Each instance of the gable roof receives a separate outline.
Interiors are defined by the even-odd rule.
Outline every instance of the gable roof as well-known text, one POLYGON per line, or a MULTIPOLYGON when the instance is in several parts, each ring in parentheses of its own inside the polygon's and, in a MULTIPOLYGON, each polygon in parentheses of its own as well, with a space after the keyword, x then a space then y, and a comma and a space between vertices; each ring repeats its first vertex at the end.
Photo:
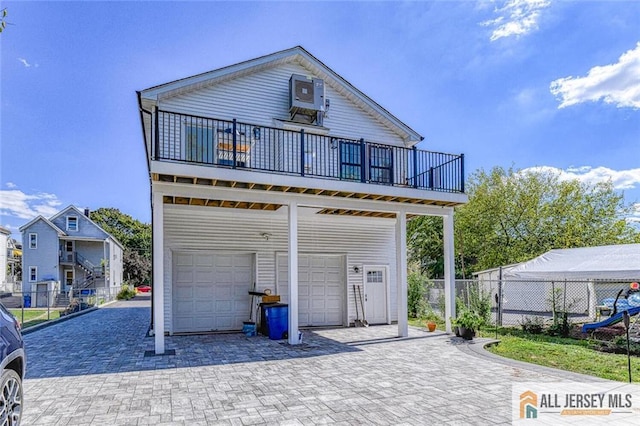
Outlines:
POLYGON ((59 228, 49 220, 44 217, 40 215, 35 218, 26 224, 20 227, 18 231, 22 232, 37 222, 41 220, 46 224, 52 228, 60 235, 66 235, 64 231, 59 228))
POLYGON ((236 78, 287 63, 296 62, 324 80, 325 82, 365 111, 378 119, 386 126, 394 129, 408 142, 416 143, 424 139, 422 136, 358 89, 299 45, 291 48, 250 60, 156 86, 138 92, 140 105, 142 109, 142 99, 156 101, 189 92, 227 80, 236 78))
POLYGON ((55 225, 52 221, 71 210, 73 210, 77 215, 82 217, 88 221, 94 226, 106 235, 105 239, 109 239, 113 240, 116 244, 122 248, 124 248, 123 244, 118 241, 115 237, 106 231, 88 217, 81 211, 76 207, 71 205, 57 213, 49 219, 47 219, 40 215, 18 229, 22 232, 33 224, 40 220, 44 221, 47 224, 51 227, 61 236, 68 236, 68 234, 55 225))
POLYGON ((640 244, 617 245, 551 250, 531 260, 520 264, 503 274, 510 277, 520 279, 575 279, 579 280, 586 279, 640 279, 640 244))
POLYGON ((52 221, 64 214, 70 210, 74 210, 78 215, 82 217, 89 222, 98 229, 104 233, 108 237, 104 239, 110 238, 117 244, 121 247, 123 246, 115 237, 106 231, 82 212, 83 211, 72 205, 70 205, 50 218, 51 222, 52 221))

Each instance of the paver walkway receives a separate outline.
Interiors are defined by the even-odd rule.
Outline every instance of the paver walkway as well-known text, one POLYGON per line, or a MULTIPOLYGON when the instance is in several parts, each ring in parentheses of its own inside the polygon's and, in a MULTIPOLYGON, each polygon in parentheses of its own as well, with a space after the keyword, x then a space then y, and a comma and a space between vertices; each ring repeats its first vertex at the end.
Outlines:
POLYGON ((393 326, 305 331, 303 345, 293 347, 261 336, 248 338, 240 334, 177 336, 167 337, 167 348, 176 350, 176 356, 144 356, 144 351, 153 349, 153 338, 146 336, 150 315, 149 300, 118 303, 26 335, 28 367, 25 383, 24 425, 166 425, 335 424, 511 424, 511 384, 520 381, 566 381, 568 376, 504 365, 457 349, 457 341, 442 333, 429 333, 412 328, 408 339, 393 338, 398 328, 393 326))

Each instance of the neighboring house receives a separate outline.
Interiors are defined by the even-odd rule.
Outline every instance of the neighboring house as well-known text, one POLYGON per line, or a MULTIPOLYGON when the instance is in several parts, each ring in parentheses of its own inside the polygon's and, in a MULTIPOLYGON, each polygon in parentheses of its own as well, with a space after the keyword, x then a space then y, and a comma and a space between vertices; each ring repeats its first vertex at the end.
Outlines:
POLYGON ((407 285, 406 222, 410 217, 433 214, 444 218, 447 321, 454 315, 453 207, 465 203, 463 156, 425 151, 415 148, 424 138, 299 46, 262 57, 137 92, 151 184, 153 232, 153 323, 156 353, 164 353, 164 333, 239 330, 252 315, 248 291, 270 289, 289 305, 289 343, 297 345, 299 326, 350 326, 356 318, 357 288, 361 290, 366 319, 370 324, 398 322, 398 334, 407 336, 407 285))
POLYGON ((16 240, 12 238, 8 238, 7 243, 7 273, 5 290, 10 292, 17 291, 21 291, 21 273, 22 251, 22 245, 16 240))
POLYGON ((45 306, 54 303, 53 295, 63 294, 72 290, 94 289, 104 291, 116 291, 122 284, 123 247, 118 241, 90 219, 88 210, 81 211, 72 205, 48 219, 40 215, 19 229, 22 233, 23 247, 22 267, 23 273, 23 292, 31 294, 32 306, 45 306))
POLYGON ((11 232, 7 229, 1 226, 0 227, 0 286, 1 286, 0 290, 6 291, 9 263, 8 243, 11 239, 11 232))
POLYGON ((630 282, 640 281, 640 244, 615 245, 551 250, 529 261, 503 267, 492 269, 478 272, 473 275, 495 294, 501 282, 505 310, 528 312, 540 312, 549 310, 551 295, 554 291, 562 293, 563 301, 565 293, 571 306, 571 313, 585 313, 591 317, 595 316, 597 306, 602 305, 604 299, 615 297, 619 290, 627 288, 630 282))

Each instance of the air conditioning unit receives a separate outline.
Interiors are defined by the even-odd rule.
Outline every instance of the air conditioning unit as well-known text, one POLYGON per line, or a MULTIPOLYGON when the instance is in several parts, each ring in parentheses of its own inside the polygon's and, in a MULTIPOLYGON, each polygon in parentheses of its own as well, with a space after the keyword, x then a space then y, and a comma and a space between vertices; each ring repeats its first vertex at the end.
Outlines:
POLYGON ((289 83, 290 93, 289 111, 293 120, 298 115, 306 116, 309 123, 314 121, 322 114, 317 114, 324 111, 324 80, 315 78, 309 78, 303 75, 293 74, 290 79, 289 83))

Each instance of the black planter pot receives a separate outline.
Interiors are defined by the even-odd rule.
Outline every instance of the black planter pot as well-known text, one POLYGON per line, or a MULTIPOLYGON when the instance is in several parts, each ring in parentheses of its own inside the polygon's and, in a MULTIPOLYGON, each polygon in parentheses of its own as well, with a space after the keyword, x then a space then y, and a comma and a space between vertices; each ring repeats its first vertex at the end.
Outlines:
POLYGON ((459 336, 466 340, 472 340, 475 335, 475 331, 471 328, 461 327, 458 328, 459 336))

